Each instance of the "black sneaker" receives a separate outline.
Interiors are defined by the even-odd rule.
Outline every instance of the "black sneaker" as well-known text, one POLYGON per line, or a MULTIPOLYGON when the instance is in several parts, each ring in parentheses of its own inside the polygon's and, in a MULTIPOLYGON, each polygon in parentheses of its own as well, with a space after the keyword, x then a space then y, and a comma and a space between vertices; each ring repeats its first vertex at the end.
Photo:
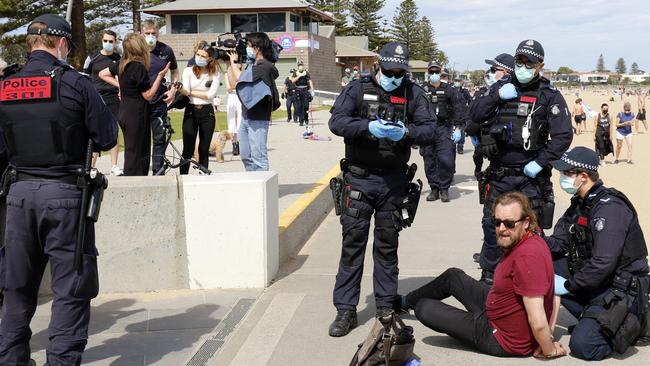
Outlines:
POLYGON ((442 202, 449 202, 450 200, 449 196, 448 189, 441 189, 440 192, 440 197, 442 202))
POLYGON ((357 315, 356 310, 337 310, 337 314, 335 320, 331 324, 329 328, 329 336, 334 337, 341 337, 346 335, 353 329, 358 325, 357 319, 357 315))
POLYGON ((240 151, 239 142, 233 142, 233 146, 232 151, 233 156, 237 156, 240 155, 240 151))
POLYGON ((432 188, 430 193, 429 194, 426 198, 427 201, 435 201, 439 199, 440 197, 439 190, 436 188, 432 188))
POLYGON ((473 257, 474 262, 479 263, 480 261, 480 257, 481 257, 480 253, 475 253, 474 252, 473 257))
POLYGON ((491 286, 493 285, 494 280, 493 276, 493 272, 488 271, 486 270, 482 270, 481 279, 478 281, 483 282, 491 286))

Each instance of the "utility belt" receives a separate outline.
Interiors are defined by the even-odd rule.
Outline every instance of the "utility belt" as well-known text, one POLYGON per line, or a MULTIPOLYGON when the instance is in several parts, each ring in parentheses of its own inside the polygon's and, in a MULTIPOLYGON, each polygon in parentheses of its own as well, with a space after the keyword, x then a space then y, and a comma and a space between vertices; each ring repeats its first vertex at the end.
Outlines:
MULTIPOLYGON (((395 169, 380 169, 363 167, 349 163, 348 159, 342 159, 340 163, 344 178, 338 177, 330 179, 330 188, 332 192, 334 202, 335 212, 337 216, 344 214, 356 218, 361 218, 369 221, 373 214, 373 210, 360 210, 350 206, 350 200, 362 201, 372 206, 374 206, 363 192, 352 189, 351 185, 345 180, 345 173, 349 172, 357 176, 366 177, 372 174, 383 175, 389 172, 394 172, 404 171, 403 168, 395 169)), ((413 181, 417 168, 417 164, 412 164, 405 169, 408 180, 408 188, 406 196, 398 202, 389 202, 383 211, 392 211, 392 219, 390 223, 398 231, 411 226, 416 215, 423 184, 418 178, 417 183, 413 181)))
POLYGON ((69 175, 58 177, 47 177, 39 176, 21 172, 17 172, 12 170, 12 176, 13 182, 29 181, 40 182, 49 182, 62 183, 74 185, 77 185, 78 181, 78 177, 75 175, 69 175))
POLYGON ((289 96, 293 96, 295 93, 295 89, 291 89, 293 90, 287 90, 286 95, 289 96))
POLYGON ((611 287, 611 291, 603 297, 591 302, 587 308, 582 314, 580 318, 593 318, 598 322, 601 331, 615 351, 622 354, 626 351, 628 347, 634 345, 640 337, 650 337, 650 317, 649 306, 650 279, 649 275, 637 276, 624 272, 615 274, 611 287), (602 306, 606 311, 591 310, 591 306, 602 306), (633 311, 633 303, 636 303, 636 311, 633 311))

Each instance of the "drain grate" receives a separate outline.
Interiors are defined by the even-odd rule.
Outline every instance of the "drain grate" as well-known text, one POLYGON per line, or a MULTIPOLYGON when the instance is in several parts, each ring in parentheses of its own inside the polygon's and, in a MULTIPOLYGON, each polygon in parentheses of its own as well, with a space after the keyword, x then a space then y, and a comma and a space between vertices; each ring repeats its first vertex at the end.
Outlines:
POLYGON ((186 364, 186 366, 205 366, 207 363, 225 343, 225 339, 234 331, 236 327, 250 309, 254 303, 256 299, 239 299, 235 305, 225 318, 217 326, 213 332, 214 336, 204 342, 192 357, 186 364))

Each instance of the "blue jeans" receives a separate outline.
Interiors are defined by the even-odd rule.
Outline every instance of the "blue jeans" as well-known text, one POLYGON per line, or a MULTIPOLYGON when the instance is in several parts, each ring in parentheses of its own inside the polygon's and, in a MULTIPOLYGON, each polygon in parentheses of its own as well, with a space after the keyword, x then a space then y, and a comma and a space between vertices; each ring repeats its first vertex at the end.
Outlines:
POLYGON ((269 171, 269 164, 267 150, 267 144, 268 132, 270 121, 242 119, 238 134, 241 158, 246 171, 269 171))

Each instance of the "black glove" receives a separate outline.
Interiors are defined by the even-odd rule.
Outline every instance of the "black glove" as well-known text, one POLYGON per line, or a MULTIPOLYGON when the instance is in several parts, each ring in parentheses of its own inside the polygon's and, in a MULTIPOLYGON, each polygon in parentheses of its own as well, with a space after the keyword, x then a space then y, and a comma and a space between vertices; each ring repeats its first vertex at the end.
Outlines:
POLYGON ((281 99, 285 99, 286 98, 286 94, 284 93, 281 94, 281 99))
POLYGON ((491 158, 497 156, 499 152, 497 144, 493 137, 489 134, 482 134, 481 136, 480 147, 482 152, 486 157, 491 158))

